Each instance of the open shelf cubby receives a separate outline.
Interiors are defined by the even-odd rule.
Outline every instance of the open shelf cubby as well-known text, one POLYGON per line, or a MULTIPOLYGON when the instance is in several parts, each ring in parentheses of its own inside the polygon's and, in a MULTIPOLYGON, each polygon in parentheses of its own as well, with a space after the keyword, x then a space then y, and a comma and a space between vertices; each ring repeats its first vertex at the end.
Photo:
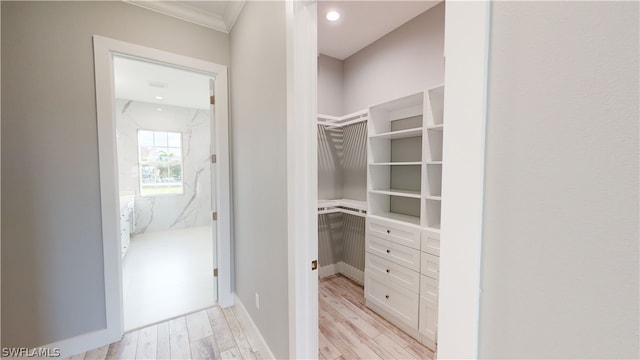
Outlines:
POLYGON ((428 142, 427 150, 428 154, 427 155, 427 161, 442 161, 442 154, 443 132, 440 128, 436 130, 427 130, 427 144, 428 142))
POLYGON ((430 113, 431 113, 429 117, 430 121, 428 121, 427 127, 435 126, 443 124, 444 96, 444 86, 441 86, 428 90, 428 94, 430 107, 430 113))
POLYGON ((427 164, 425 170, 426 168, 427 196, 441 196, 442 190, 442 164, 427 164))
POLYGON ((425 201, 426 223, 426 227, 436 230, 440 230, 441 214, 441 200, 431 199, 427 198, 425 201))
POLYGON ((407 222, 416 225, 420 225, 420 209, 421 199, 417 198, 411 198, 402 196, 398 196, 369 192, 369 214, 399 221, 407 222))

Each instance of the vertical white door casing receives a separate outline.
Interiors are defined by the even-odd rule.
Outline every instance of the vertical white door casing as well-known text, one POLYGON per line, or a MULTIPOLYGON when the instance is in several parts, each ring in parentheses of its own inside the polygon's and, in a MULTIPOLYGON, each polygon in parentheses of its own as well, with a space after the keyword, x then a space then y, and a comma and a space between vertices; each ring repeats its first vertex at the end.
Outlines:
POLYGON ((317 5, 315 1, 288 0, 286 4, 287 98, 287 140, 288 244, 289 358, 310 359, 318 358, 318 272, 311 269, 311 262, 317 258, 318 250, 317 213, 317 129, 315 119, 317 115, 317 5))
POLYGON ((478 337, 483 206, 487 78, 489 49, 490 1, 446 1, 445 33, 445 95, 444 112, 446 127, 444 134, 442 190, 442 200, 438 332, 438 359, 472 359, 478 356, 478 337))
POLYGON ((218 302, 223 308, 232 305, 231 280, 230 200, 229 181, 228 116, 227 67, 209 62, 155 49, 94 35, 93 40, 94 50, 100 182, 105 288, 106 322, 106 337, 102 343, 106 344, 119 340, 123 333, 123 324, 122 281, 119 231, 119 193, 117 176, 116 131, 113 97, 114 91, 113 56, 117 55, 133 57, 205 74, 214 77, 218 86, 215 86, 216 105, 213 109, 215 122, 212 127, 212 149, 217 156, 215 187, 211 187, 217 203, 218 220, 215 227, 217 234, 217 262, 219 271, 218 284, 218 302))

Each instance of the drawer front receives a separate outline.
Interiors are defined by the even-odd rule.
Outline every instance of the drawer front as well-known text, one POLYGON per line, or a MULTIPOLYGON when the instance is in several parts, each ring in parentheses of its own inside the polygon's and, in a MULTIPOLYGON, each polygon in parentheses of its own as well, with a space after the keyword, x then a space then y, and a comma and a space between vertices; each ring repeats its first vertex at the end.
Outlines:
POLYGON ((377 256, 367 252, 365 269, 384 281, 387 284, 394 284, 403 287, 416 294, 419 292, 420 278, 420 274, 417 272, 377 256))
POLYGON ((420 251, 415 249, 400 245, 393 242, 381 239, 375 236, 367 235, 366 238, 366 251, 374 255, 376 255, 386 260, 406 267, 417 272, 420 270, 420 251))
POLYGON ((386 284, 379 278, 369 272, 365 272, 365 295, 368 301, 375 303, 389 312, 404 323, 414 329, 418 329, 418 319, 419 299, 418 295, 400 287, 392 287, 386 284))
POLYGON ((423 230, 421 237, 421 247, 422 251, 436 256, 440 256, 440 235, 439 233, 427 230, 423 230))
POLYGON ((439 280, 435 279, 422 275, 421 277, 420 290, 420 296, 428 299, 434 302, 438 302, 439 286, 439 280))
POLYGON ((425 275, 434 279, 439 279, 439 257, 429 254, 423 252, 421 255, 421 274, 425 275))
POLYGON ((439 304, 421 296, 420 301, 419 331, 422 335, 422 343, 432 348, 437 342, 438 309, 438 305, 439 304))
POLYGON ((402 225, 380 219, 368 217, 367 220, 367 233, 378 237, 387 240, 416 249, 420 250, 420 229, 414 227, 402 225))

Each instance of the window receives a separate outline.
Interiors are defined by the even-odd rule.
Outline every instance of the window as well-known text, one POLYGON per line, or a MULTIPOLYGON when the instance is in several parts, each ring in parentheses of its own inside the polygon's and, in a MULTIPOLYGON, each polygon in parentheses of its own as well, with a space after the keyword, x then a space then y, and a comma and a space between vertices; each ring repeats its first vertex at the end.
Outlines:
POLYGON ((183 194, 183 173, 182 150, 182 134, 177 132, 138 130, 138 146, 140 178, 140 192, 142 196, 149 196, 179 194, 183 194))

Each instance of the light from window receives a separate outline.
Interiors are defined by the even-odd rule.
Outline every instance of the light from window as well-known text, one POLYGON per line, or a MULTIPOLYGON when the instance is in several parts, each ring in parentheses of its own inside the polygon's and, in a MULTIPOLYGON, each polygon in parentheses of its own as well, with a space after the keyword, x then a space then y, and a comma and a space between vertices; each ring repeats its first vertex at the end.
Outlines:
POLYGON ((170 195, 179 194, 183 194, 183 173, 182 150, 182 138, 181 133, 177 132, 138 130, 138 146, 140 178, 140 192, 142 196, 170 195))

